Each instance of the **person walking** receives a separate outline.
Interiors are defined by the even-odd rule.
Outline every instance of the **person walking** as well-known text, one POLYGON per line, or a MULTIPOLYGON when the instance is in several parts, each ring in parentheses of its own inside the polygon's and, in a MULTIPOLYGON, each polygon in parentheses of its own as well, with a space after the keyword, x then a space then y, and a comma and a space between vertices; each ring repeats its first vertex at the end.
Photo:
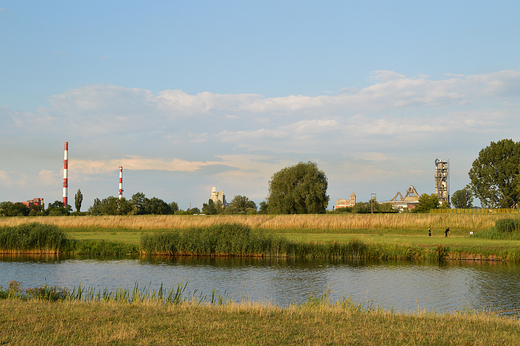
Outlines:
POLYGON ((450 231, 449 226, 445 231, 445 237, 449 237, 450 231))
POLYGON ((431 227, 428 228, 428 233, 430 234, 428 234, 430 238, 431 236, 431 227))

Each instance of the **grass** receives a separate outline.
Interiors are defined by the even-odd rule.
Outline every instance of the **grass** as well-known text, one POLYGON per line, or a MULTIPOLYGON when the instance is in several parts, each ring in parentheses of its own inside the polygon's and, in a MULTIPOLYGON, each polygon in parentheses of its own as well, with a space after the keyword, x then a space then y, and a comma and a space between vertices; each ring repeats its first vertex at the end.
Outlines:
MULTIPOLYGON (((187 299, 174 299, 167 303, 155 298, 158 294, 134 289, 133 291, 106 292, 98 296, 85 294, 80 298, 70 299, 73 294, 61 299, 46 299, 40 296, 26 299, 21 296, 0 298, 0 344, 32 345, 37 344, 68 345, 112 345, 157 344, 180 345, 210 344, 227 345, 455 345, 520 345, 520 323, 518 319, 504 318, 491 314, 461 312, 438 314, 418 311, 414 313, 402 313, 354 303, 348 298, 331 304, 327 294, 310 296, 304 304, 279 307, 268 304, 247 302, 235 303, 218 299, 207 302, 198 297, 187 299)), ((183 285, 168 291, 163 296, 182 297, 183 285)))
POLYGON ((516 218, 511 214, 407 214, 349 214, 341 215, 335 214, 313 215, 218 215, 214 216, 194 215, 187 216, 179 215, 101 216, 15 217, 0 217, 0 226, 15 226, 29 222, 36 222, 55 225, 62 228, 71 229, 99 228, 110 229, 132 229, 136 230, 167 229, 184 229, 206 227, 218 224, 231 223, 239 223, 255 229, 267 229, 274 230, 297 229, 333 230, 426 230, 430 227, 437 229, 445 229, 473 231, 485 229, 494 226, 496 221, 505 218, 516 218))

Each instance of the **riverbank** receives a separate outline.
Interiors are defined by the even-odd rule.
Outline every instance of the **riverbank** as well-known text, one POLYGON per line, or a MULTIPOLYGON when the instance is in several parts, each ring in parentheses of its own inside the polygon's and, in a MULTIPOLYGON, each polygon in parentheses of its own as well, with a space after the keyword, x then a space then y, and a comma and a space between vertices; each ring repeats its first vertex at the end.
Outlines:
POLYGON ((193 344, 244 345, 343 345, 347 344, 366 345, 519 345, 520 321, 513 319, 481 314, 436 314, 421 312, 406 314, 377 309, 366 310, 352 304, 332 305, 325 302, 282 308, 265 304, 243 303, 212 306, 189 303, 166 305, 154 302, 120 303, 51 302, 38 300, 24 301, 13 299, 1 299, 0 304, 0 344, 32 345, 37 344, 67 345, 150 344, 184 345, 193 344))
POLYGON ((109 228, 74 228, 62 229, 52 225, 33 223, 10 227, 0 227, 0 252, 16 254, 41 253, 82 254, 91 255, 118 255, 137 254, 180 256, 228 256, 334 258, 439 260, 444 259, 509 261, 520 262, 520 240, 492 239, 470 237, 468 232, 454 231, 450 237, 444 237, 442 230, 432 229, 433 236, 429 237, 424 230, 336 230, 331 233, 324 233, 328 230, 304 229, 278 230, 256 229, 240 224, 216 224, 212 226, 188 229, 156 230, 115 229, 109 228))

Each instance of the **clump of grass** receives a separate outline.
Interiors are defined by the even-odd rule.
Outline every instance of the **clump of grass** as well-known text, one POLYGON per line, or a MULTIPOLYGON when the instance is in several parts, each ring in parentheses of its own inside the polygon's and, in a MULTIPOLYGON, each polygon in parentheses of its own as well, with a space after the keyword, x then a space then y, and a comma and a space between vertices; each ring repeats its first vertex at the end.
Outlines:
POLYGON ((7 253, 31 252, 42 253, 58 253, 61 249, 67 245, 67 239, 64 231, 56 226, 36 223, 31 223, 27 224, 23 224, 13 227, 4 227, 0 228, 0 252, 7 253))
POLYGON ((209 256, 256 256, 281 254, 283 249, 286 245, 286 239, 278 236, 270 232, 265 232, 257 230, 252 230, 249 226, 238 224, 221 224, 203 228, 198 228, 181 231, 177 230, 142 236, 141 241, 141 248, 146 254, 209 256))
POLYGON ((56 254, 61 253, 95 255, 114 255, 137 254, 139 253, 138 245, 119 242, 111 242, 103 240, 84 240, 80 241, 67 238, 65 232, 57 226, 37 223, 29 223, 11 227, 8 226, 0 228, 0 253, 34 253, 45 254, 51 253, 56 254))

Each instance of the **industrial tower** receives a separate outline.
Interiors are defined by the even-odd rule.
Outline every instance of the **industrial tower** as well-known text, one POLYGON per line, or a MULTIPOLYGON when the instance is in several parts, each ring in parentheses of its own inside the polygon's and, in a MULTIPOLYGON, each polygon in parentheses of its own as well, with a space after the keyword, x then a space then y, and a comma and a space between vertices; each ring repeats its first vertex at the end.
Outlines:
POLYGON ((436 194, 441 204, 447 203, 449 207, 450 202, 449 189, 449 160, 447 161, 437 158, 435 161, 436 168, 435 173, 435 184, 436 194))

